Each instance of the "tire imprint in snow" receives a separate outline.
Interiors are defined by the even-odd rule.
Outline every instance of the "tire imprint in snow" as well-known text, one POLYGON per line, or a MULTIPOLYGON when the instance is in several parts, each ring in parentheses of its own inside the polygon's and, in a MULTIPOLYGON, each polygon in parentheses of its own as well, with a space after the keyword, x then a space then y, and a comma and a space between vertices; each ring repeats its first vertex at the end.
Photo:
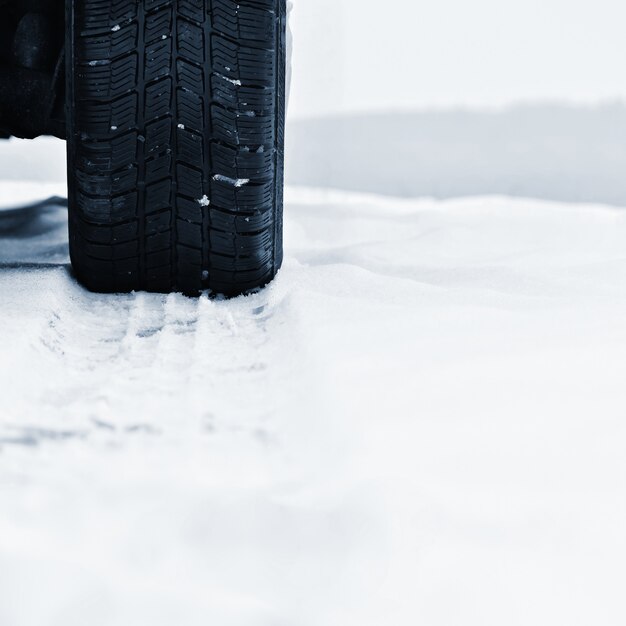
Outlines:
POLYGON ((157 434, 174 429, 199 431, 210 436, 228 433, 250 435, 264 444, 273 439, 270 423, 289 373, 279 359, 268 328, 282 300, 271 297, 272 288, 234 300, 191 299, 177 294, 166 295, 139 293, 120 295, 101 295, 88 293, 70 279, 67 272, 57 270, 45 271, 34 307, 41 321, 40 329, 30 342, 29 349, 36 352, 32 359, 44 369, 64 373, 38 387, 25 412, 28 422, 5 422, 0 432, 0 444, 36 445, 47 440, 54 441, 103 435, 108 438, 138 432, 157 434))

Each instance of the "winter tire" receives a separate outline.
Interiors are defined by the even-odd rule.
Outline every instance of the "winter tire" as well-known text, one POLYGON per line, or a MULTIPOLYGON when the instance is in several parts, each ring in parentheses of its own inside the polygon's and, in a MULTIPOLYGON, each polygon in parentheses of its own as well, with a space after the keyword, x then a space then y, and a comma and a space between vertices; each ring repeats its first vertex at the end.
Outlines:
POLYGON ((285 82, 285 0, 68 0, 67 95, 70 249, 74 271, 80 281, 91 290, 105 292, 140 290, 162 292, 179 291, 193 296, 206 289, 228 295, 238 295, 270 282, 282 262, 282 209, 285 82))

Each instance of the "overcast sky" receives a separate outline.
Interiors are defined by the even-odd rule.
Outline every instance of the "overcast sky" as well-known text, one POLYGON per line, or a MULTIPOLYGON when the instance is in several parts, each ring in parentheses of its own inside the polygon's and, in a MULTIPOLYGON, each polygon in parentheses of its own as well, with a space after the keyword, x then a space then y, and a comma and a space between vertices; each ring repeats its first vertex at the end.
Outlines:
POLYGON ((517 101, 562 100, 591 103, 626 97, 626 3, 620 0, 390 0, 294 0, 293 28, 296 42, 294 87, 291 112, 296 118, 342 111, 463 106, 498 106, 517 101))

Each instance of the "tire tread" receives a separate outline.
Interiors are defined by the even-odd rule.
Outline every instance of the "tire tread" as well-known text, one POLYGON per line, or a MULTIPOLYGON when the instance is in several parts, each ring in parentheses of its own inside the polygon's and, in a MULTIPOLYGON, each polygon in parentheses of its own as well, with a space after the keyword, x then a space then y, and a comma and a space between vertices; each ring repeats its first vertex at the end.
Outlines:
POLYGON ((68 142, 70 217, 70 248, 75 274, 90 290, 109 292, 140 290, 197 294, 205 289, 233 296, 264 285, 274 277, 282 262, 282 207, 284 112, 285 0, 110 0, 70 1, 71 26, 68 43, 68 142), (204 207, 204 195, 211 203, 204 207))

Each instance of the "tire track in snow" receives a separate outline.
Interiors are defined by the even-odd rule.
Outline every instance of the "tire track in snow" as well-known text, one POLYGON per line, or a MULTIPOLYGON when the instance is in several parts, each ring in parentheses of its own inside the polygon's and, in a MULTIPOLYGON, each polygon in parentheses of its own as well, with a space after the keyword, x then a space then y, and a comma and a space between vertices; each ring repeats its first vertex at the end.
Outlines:
POLYGON ((304 322, 310 302, 302 299, 301 275, 285 270, 268 288, 247 297, 227 300, 141 293, 112 295, 93 294, 82 289, 72 277, 67 251, 66 208, 53 200, 44 205, 45 228, 39 226, 42 207, 24 207, 28 228, 3 234, 0 249, 0 287, 5 350, 14 360, 0 359, 0 375, 6 391, 0 397, 0 442, 37 444, 47 440, 82 438, 122 446, 128 441, 126 433, 155 433, 191 439, 200 435, 243 437, 263 445, 291 437, 309 443, 316 437, 326 411, 311 390, 327 376, 320 366, 320 352, 310 347, 304 322))
MULTIPOLYGON (((280 363, 268 334, 268 326, 280 301, 270 302, 268 291, 231 301, 214 301, 205 296, 198 299, 190 299, 177 294, 165 295, 141 293, 125 295, 101 295, 88 293, 75 283, 65 270, 38 270, 39 289, 29 292, 29 334, 18 340, 22 359, 33 367, 31 374, 37 382, 29 396, 23 396, 16 411, 20 419, 2 420, 0 439, 5 443, 38 442, 35 432, 50 433, 45 439, 55 439, 65 432, 65 438, 141 431, 157 433, 174 428, 191 428, 206 433, 232 432, 267 439, 266 425, 275 410, 273 398, 278 397, 290 374, 280 363)), ((20 270, 15 270, 15 281, 28 280, 20 270)))

